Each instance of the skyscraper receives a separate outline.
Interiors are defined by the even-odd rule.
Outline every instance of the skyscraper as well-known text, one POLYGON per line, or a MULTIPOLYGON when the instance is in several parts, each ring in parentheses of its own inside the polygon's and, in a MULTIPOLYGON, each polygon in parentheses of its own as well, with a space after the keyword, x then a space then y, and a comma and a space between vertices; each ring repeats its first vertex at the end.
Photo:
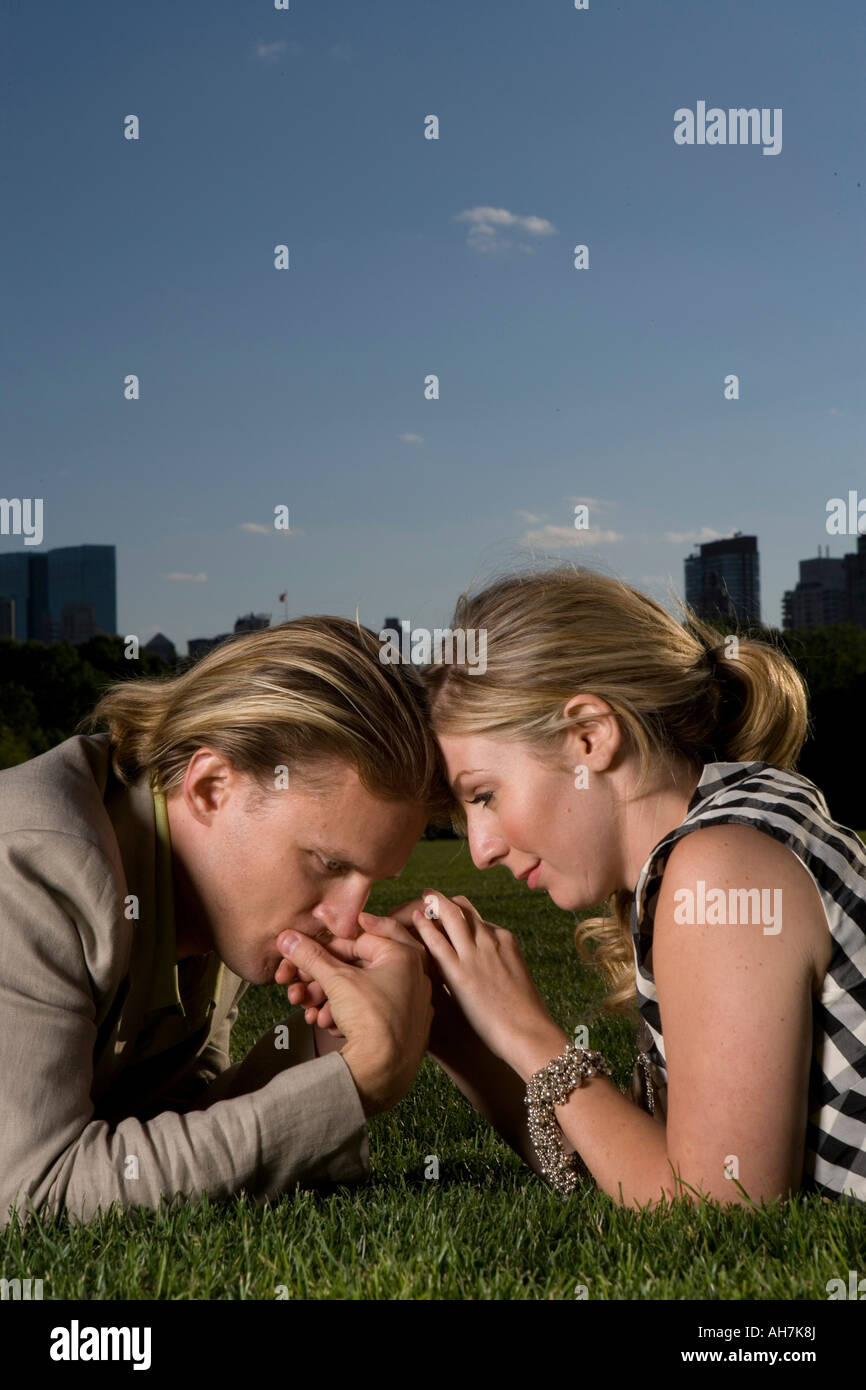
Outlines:
POLYGON ((23 641, 34 640, 50 642, 61 640, 79 643, 99 632, 115 634, 117 629, 116 610, 116 550, 112 545, 83 545, 33 553, 19 551, 0 555, 0 596, 15 601, 16 638, 23 641))
POLYGON ((733 537, 699 545, 699 552, 685 559, 685 579, 686 601, 701 618, 710 620, 725 619, 735 622, 761 622, 759 562, 756 537, 735 532, 733 537))

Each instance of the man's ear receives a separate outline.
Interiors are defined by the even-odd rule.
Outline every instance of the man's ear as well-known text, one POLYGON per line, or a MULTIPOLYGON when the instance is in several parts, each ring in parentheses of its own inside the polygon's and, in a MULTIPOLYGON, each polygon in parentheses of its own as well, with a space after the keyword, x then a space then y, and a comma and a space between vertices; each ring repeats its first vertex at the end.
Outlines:
POLYGON ((222 754, 212 748, 201 747, 193 754, 187 766, 182 789, 185 804, 191 815, 202 824, 209 825, 232 793, 237 793, 239 777, 232 763, 222 754))

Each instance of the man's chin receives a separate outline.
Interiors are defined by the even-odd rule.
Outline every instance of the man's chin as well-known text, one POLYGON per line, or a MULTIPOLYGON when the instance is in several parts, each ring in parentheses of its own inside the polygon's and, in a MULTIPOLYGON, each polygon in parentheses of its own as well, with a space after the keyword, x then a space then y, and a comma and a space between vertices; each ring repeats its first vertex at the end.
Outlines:
POLYGON ((265 962, 255 965, 247 961, 234 964, 229 961, 225 961, 227 968, 249 984, 256 985, 266 985, 275 983, 275 975, 279 965, 283 959, 281 955, 275 954, 266 958, 265 962))

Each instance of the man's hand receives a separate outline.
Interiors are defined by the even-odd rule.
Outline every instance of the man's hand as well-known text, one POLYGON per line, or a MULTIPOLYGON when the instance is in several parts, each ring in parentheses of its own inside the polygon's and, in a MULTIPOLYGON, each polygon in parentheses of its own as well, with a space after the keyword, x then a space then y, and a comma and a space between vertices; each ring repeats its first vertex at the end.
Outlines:
POLYGON ((363 932, 356 940, 340 940, 339 955, 310 937, 292 934, 293 942, 282 947, 295 965, 323 989, 336 1028, 347 1038, 341 1054, 352 1074, 367 1116, 393 1107, 407 1093, 425 1051, 432 1019, 431 985, 423 966, 424 949, 416 942, 407 943, 394 938, 391 927, 406 931, 395 922, 384 932, 363 932))
MULTIPOLYGON (((307 1025, 317 1025, 335 1037, 342 1036, 334 1021, 325 990, 307 971, 301 970, 287 957, 280 964, 275 974, 275 983, 288 986, 287 997, 290 1004, 304 1006, 307 1025)), ((419 899, 396 908, 390 917, 381 917, 368 913, 359 914, 359 922, 363 930, 413 947, 421 953, 426 970, 435 984, 439 978, 438 969, 414 929, 411 919, 412 909, 423 905, 419 899)), ((331 954, 348 963, 364 966, 365 961, 358 961, 351 943, 344 938, 331 937, 324 943, 331 954)), ((276 942, 280 948, 289 933, 284 933, 276 942)))

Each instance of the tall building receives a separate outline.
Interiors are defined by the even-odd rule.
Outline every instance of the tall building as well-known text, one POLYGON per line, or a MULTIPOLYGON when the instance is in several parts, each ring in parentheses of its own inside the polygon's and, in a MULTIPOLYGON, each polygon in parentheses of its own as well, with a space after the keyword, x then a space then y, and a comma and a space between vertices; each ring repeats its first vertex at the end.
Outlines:
POLYGON ((686 601, 699 617, 709 620, 725 619, 733 622, 761 622, 759 558, 756 537, 736 532, 732 537, 699 545, 698 552, 685 559, 685 581, 686 601))
POLYGON ((785 630, 820 626, 847 621, 848 607, 845 566, 842 558, 829 558, 829 546, 823 556, 819 545, 819 556, 799 561, 799 579, 795 589, 784 592, 782 606, 782 625, 785 630))
POLYGON ((860 535, 857 539, 857 548, 856 552, 846 554, 843 558, 846 580, 846 590, 848 602, 848 621, 866 628, 866 536, 860 535))
POLYGON ((836 623, 853 623, 866 629, 866 536, 857 536, 857 551, 838 558, 830 558, 828 545, 822 557, 819 546, 819 557, 799 561, 799 581, 794 589, 785 592, 783 598, 783 626, 785 630, 820 627, 836 623))
POLYGON ((40 553, 14 552, 0 555, 0 595, 14 601, 17 640, 54 642, 60 640, 76 643, 85 641, 97 633, 116 634, 116 550, 111 545, 84 545, 54 549, 40 553))
POLYGON ((16 638, 16 610, 14 598, 6 598, 0 594, 0 638, 16 638))

